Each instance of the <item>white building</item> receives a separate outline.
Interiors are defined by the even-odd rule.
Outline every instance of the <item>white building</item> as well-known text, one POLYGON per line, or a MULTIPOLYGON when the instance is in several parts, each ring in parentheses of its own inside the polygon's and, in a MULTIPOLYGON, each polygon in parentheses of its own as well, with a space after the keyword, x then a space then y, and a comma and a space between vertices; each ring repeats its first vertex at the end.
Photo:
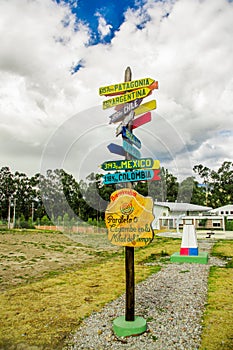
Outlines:
POLYGON ((225 229, 224 222, 224 215, 211 215, 210 212, 213 209, 210 207, 196 205, 188 203, 166 202, 154 202, 154 214, 155 218, 151 226, 155 229, 177 229, 182 228, 184 224, 192 224, 197 228, 220 229, 225 229))
POLYGON ((212 209, 211 208, 210 213, 212 213, 216 215, 233 216, 233 205, 231 204, 227 205, 214 209, 212 209))

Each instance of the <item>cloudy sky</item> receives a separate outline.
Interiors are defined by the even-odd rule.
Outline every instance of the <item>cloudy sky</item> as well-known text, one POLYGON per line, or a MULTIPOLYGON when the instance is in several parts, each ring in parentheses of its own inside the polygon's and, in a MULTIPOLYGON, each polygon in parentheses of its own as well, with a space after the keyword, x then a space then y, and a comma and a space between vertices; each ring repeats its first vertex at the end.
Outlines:
POLYGON ((49 168, 63 168, 80 178, 93 171, 99 172, 98 165, 107 160, 117 160, 122 158, 108 151, 107 145, 112 142, 122 145, 121 137, 115 138, 116 123, 109 125, 109 116, 115 109, 102 110, 102 103, 105 98, 98 95, 98 87, 123 82, 126 67, 131 66, 133 79, 149 77, 159 81, 159 88, 143 101, 157 100, 157 108, 152 114, 152 121, 135 130, 135 134, 142 142, 141 156, 152 156, 179 178, 191 175, 193 166, 201 163, 216 170, 225 160, 233 160, 233 2, 224 0, 179 0, 175 1, 135 0, 76 0, 64 1, 42 0, 0 0, 0 132, 1 166, 9 166, 13 172, 18 170, 31 175, 49 168))

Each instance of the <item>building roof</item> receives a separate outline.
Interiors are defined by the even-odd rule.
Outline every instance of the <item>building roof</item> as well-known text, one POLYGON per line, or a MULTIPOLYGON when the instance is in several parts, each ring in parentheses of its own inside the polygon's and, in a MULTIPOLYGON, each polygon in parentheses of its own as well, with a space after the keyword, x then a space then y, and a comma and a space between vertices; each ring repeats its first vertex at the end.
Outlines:
POLYGON ((183 212, 192 211, 202 212, 211 210, 212 208, 210 207, 198 205, 187 203, 168 202, 154 202, 154 205, 161 206, 169 208, 170 211, 183 212))
POLYGON ((211 212, 215 213, 213 212, 226 211, 232 211, 233 209, 233 204, 229 204, 227 205, 213 209, 212 208, 211 212))

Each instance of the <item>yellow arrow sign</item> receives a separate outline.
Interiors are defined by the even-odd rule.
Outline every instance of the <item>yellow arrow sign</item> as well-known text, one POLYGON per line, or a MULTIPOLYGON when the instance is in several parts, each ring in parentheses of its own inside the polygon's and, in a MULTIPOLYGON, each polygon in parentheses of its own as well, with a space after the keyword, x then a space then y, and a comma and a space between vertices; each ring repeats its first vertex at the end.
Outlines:
POLYGON ((134 110, 135 114, 135 116, 137 116, 141 114, 143 114, 154 109, 156 109, 157 105, 156 104, 156 100, 152 100, 148 102, 141 105, 134 110))
POLYGON ((117 105, 123 104, 134 100, 146 97, 151 91, 151 89, 147 88, 142 88, 135 91, 134 91, 121 95, 115 97, 110 99, 103 102, 103 109, 105 109, 113 107, 117 105))
POLYGON ((160 169, 160 161, 158 160, 154 160, 154 162, 152 168, 153 169, 160 169))
POLYGON ((142 78, 144 79, 140 79, 122 83, 115 84, 113 85, 102 87, 99 88, 99 95, 110 95, 115 93, 119 93, 132 90, 141 88, 149 86, 154 82, 154 80, 150 78, 142 78))

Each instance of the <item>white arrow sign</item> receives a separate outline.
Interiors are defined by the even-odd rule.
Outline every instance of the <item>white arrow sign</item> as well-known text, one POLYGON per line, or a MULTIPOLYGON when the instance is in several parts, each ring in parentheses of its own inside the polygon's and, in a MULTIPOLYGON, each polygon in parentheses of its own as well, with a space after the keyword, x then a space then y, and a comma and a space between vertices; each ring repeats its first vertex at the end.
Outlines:
POLYGON ((116 135, 117 137, 120 133, 121 135, 122 129, 123 126, 127 126, 133 119, 134 117, 134 113, 135 115, 134 111, 131 111, 119 125, 116 130, 116 135))

